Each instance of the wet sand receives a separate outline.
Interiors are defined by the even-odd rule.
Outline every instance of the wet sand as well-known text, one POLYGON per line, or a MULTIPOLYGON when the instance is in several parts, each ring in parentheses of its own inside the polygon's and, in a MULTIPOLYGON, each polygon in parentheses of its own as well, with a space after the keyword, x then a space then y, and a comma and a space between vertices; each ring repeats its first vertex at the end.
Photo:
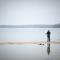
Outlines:
POLYGON ((45 41, 0 41, 0 60, 60 60, 60 47, 59 49, 60 45, 60 41, 53 41, 49 42, 45 41), (51 43, 51 44, 50 45, 50 43, 51 43))

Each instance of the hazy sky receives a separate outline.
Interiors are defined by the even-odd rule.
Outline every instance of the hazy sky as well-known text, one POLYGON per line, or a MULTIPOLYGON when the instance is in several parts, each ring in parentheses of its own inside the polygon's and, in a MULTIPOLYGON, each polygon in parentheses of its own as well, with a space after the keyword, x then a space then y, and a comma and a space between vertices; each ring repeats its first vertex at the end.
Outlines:
POLYGON ((60 23, 60 0, 0 0, 0 25, 4 25, 2 24, 6 25, 4 24, 9 25, 7 24, 12 25, 28 25, 33 24, 31 25, 36 24, 51 24, 60 23))

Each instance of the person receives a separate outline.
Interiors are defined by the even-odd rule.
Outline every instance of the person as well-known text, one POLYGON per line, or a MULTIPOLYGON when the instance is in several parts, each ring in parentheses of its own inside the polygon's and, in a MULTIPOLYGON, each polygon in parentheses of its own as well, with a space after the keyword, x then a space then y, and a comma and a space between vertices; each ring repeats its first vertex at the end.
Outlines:
POLYGON ((51 33, 48 29, 47 34, 47 41, 50 42, 50 35, 51 33))

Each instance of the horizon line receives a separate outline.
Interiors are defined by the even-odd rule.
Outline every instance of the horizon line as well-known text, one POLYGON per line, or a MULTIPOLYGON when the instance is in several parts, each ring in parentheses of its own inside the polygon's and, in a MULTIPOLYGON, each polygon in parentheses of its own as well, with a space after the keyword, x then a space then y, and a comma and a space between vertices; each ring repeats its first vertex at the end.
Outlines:
POLYGON ((36 25, 37 24, 33 25, 0 25, 0 28, 53 28, 54 26, 54 29, 56 25, 56 29, 58 26, 60 29, 59 25, 60 27, 60 24, 48 25, 44 24, 40 24, 36 25))
POLYGON ((54 24, 26 24, 16 25, 18 24, 14 25, 16 24, 12 25, 13 24, 9 25, 5 24, 0 24, 0 26, 18 26, 29 25, 55 25, 60 24, 60 23, 56 23, 54 24))

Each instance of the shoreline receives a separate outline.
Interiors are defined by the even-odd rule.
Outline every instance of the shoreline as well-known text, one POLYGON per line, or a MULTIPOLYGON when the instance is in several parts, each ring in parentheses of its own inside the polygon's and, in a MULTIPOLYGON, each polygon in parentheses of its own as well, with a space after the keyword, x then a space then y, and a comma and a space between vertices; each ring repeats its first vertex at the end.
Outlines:
POLYGON ((43 41, 33 41, 29 42, 27 41, 21 42, 23 41, 0 41, 0 45, 9 44, 41 44, 39 45, 48 44, 46 43, 51 44, 60 44, 60 41, 49 41, 51 42, 43 41))

